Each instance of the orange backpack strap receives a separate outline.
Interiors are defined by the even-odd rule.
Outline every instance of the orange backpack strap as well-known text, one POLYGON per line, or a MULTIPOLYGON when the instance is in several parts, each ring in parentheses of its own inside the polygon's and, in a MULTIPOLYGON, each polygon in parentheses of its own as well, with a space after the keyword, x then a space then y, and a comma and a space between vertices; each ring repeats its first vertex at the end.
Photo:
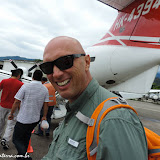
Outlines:
POLYGON ((123 98, 111 97, 104 101, 100 104, 99 105, 95 110, 90 119, 93 119, 94 123, 93 126, 88 126, 87 130, 86 141, 86 147, 88 160, 95 160, 96 158, 97 147, 99 142, 99 138, 100 124, 103 119, 106 115, 107 114, 111 111, 118 108, 127 108, 132 109, 137 115, 137 111, 136 113, 135 109, 128 105, 128 104, 123 98))
MULTIPOLYGON (((112 97, 107 99, 100 104, 98 106, 93 113, 91 117, 92 118, 87 117, 80 112, 78 112, 76 116, 79 120, 88 125, 86 139, 86 147, 88 160, 95 160, 96 158, 97 149, 99 141, 99 136, 100 126, 101 122, 106 115, 111 111, 118 108, 127 108, 133 110, 137 115, 137 113, 135 110, 135 109, 128 105, 128 103, 122 98, 112 97)), ((147 128, 145 127, 144 127, 146 135, 148 147, 148 160, 160 160, 160 136, 155 133, 147 128)))

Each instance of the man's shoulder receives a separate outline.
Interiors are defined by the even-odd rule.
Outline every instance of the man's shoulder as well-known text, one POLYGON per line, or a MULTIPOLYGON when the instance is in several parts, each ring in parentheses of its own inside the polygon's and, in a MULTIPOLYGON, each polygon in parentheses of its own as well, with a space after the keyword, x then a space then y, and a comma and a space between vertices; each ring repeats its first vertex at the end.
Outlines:
POLYGON ((43 86, 43 88, 47 89, 47 88, 46 84, 39 84, 43 86))
MULTIPOLYGON (((28 90, 30 87, 30 83, 23 83, 23 81, 20 89, 23 90, 28 90)), ((33 88, 32 86, 31 88, 33 88)))
POLYGON ((7 78, 9 79, 3 79, 2 81, 10 82, 8 81, 15 82, 21 84, 22 84, 24 83, 19 80, 15 78, 7 78))
POLYGON ((117 97, 117 96, 108 90, 100 86, 98 88, 92 97, 92 99, 96 100, 98 104, 102 103, 103 101, 109 98, 113 97, 117 97))
POLYGON ((38 83, 33 84, 35 83, 30 84, 34 86, 36 85, 37 87, 37 89, 41 89, 41 91, 48 93, 48 89, 43 85, 44 84, 38 83))
POLYGON ((47 87, 46 87, 43 85, 42 85, 45 92, 49 92, 48 91, 47 87))
POLYGON ((1 80, 0 84, 1 86, 4 85, 5 81, 5 79, 4 79, 2 80, 1 80))
POLYGON ((112 97, 116 97, 117 96, 106 89, 100 86, 99 86, 92 96, 87 100, 86 106, 93 106, 88 108, 88 109, 92 111, 90 112, 94 112, 94 111, 101 103, 107 99, 112 97))
POLYGON ((51 90, 55 92, 55 89, 51 83, 44 83, 46 84, 42 84, 49 90, 51 90))
POLYGON ((11 78, 7 78, 9 79, 4 79, 0 82, 3 83, 15 83, 15 81, 18 85, 18 83, 21 84, 21 83, 24 84, 22 82, 17 79, 11 78))
POLYGON ((2 79, 1 83, 2 82, 6 82, 11 80, 11 78, 6 78, 8 79, 2 79))
POLYGON ((141 123, 137 115, 132 109, 124 108, 118 108, 116 109, 115 109, 111 111, 104 117, 103 122, 103 123, 107 122, 107 123, 112 121, 113 122, 117 123, 115 122, 120 121, 124 123, 129 124, 135 125, 135 124, 141 128, 141 123))
POLYGON ((99 86, 99 92, 104 95, 108 98, 113 97, 118 97, 116 95, 107 89, 101 86, 99 86))
POLYGON ((21 85, 25 84, 23 82, 17 79, 16 80, 17 84, 21 85))

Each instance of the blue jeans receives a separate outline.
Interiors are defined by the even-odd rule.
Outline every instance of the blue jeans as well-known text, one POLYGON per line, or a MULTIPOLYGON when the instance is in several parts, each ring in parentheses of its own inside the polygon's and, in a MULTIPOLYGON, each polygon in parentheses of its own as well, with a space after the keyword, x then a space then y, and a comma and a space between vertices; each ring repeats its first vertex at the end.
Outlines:
MULTIPOLYGON (((18 152, 18 155, 26 156, 25 155, 27 151, 28 146, 31 135, 31 133, 37 124, 38 122, 30 124, 23 124, 19 122, 17 122, 14 129, 13 138, 13 142, 18 152)), ((18 158, 21 159, 25 159, 27 160, 27 158, 18 158)))

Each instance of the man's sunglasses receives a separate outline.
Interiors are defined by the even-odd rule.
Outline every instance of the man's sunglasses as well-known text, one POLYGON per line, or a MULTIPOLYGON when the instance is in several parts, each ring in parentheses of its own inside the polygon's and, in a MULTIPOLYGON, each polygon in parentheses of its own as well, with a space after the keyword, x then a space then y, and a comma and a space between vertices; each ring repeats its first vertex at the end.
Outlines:
POLYGON ((55 64, 59 69, 63 71, 64 70, 71 68, 73 66, 73 62, 74 58, 78 58, 82 56, 85 56, 85 54, 71 54, 73 55, 69 55, 61 57, 55 60, 50 62, 46 62, 39 65, 40 68, 44 74, 52 74, 53 72, 53 68, 55 64))

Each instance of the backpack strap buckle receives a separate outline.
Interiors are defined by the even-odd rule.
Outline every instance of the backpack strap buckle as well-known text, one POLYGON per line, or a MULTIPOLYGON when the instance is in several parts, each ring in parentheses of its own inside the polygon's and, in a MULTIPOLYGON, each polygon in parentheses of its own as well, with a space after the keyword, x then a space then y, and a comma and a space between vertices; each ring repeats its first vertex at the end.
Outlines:
POLYGON ((127 101, 123 98, 120 97, 115 99, 110 99, 110 101, 113 101, 119 104, 123 104, 128 105, 127 101))
POLYGON ((95 121, 95 120, 88 117, 84 115, 79 111, 78 112, 75 116, 81 121, 89 126, 93 126, 95 121))

